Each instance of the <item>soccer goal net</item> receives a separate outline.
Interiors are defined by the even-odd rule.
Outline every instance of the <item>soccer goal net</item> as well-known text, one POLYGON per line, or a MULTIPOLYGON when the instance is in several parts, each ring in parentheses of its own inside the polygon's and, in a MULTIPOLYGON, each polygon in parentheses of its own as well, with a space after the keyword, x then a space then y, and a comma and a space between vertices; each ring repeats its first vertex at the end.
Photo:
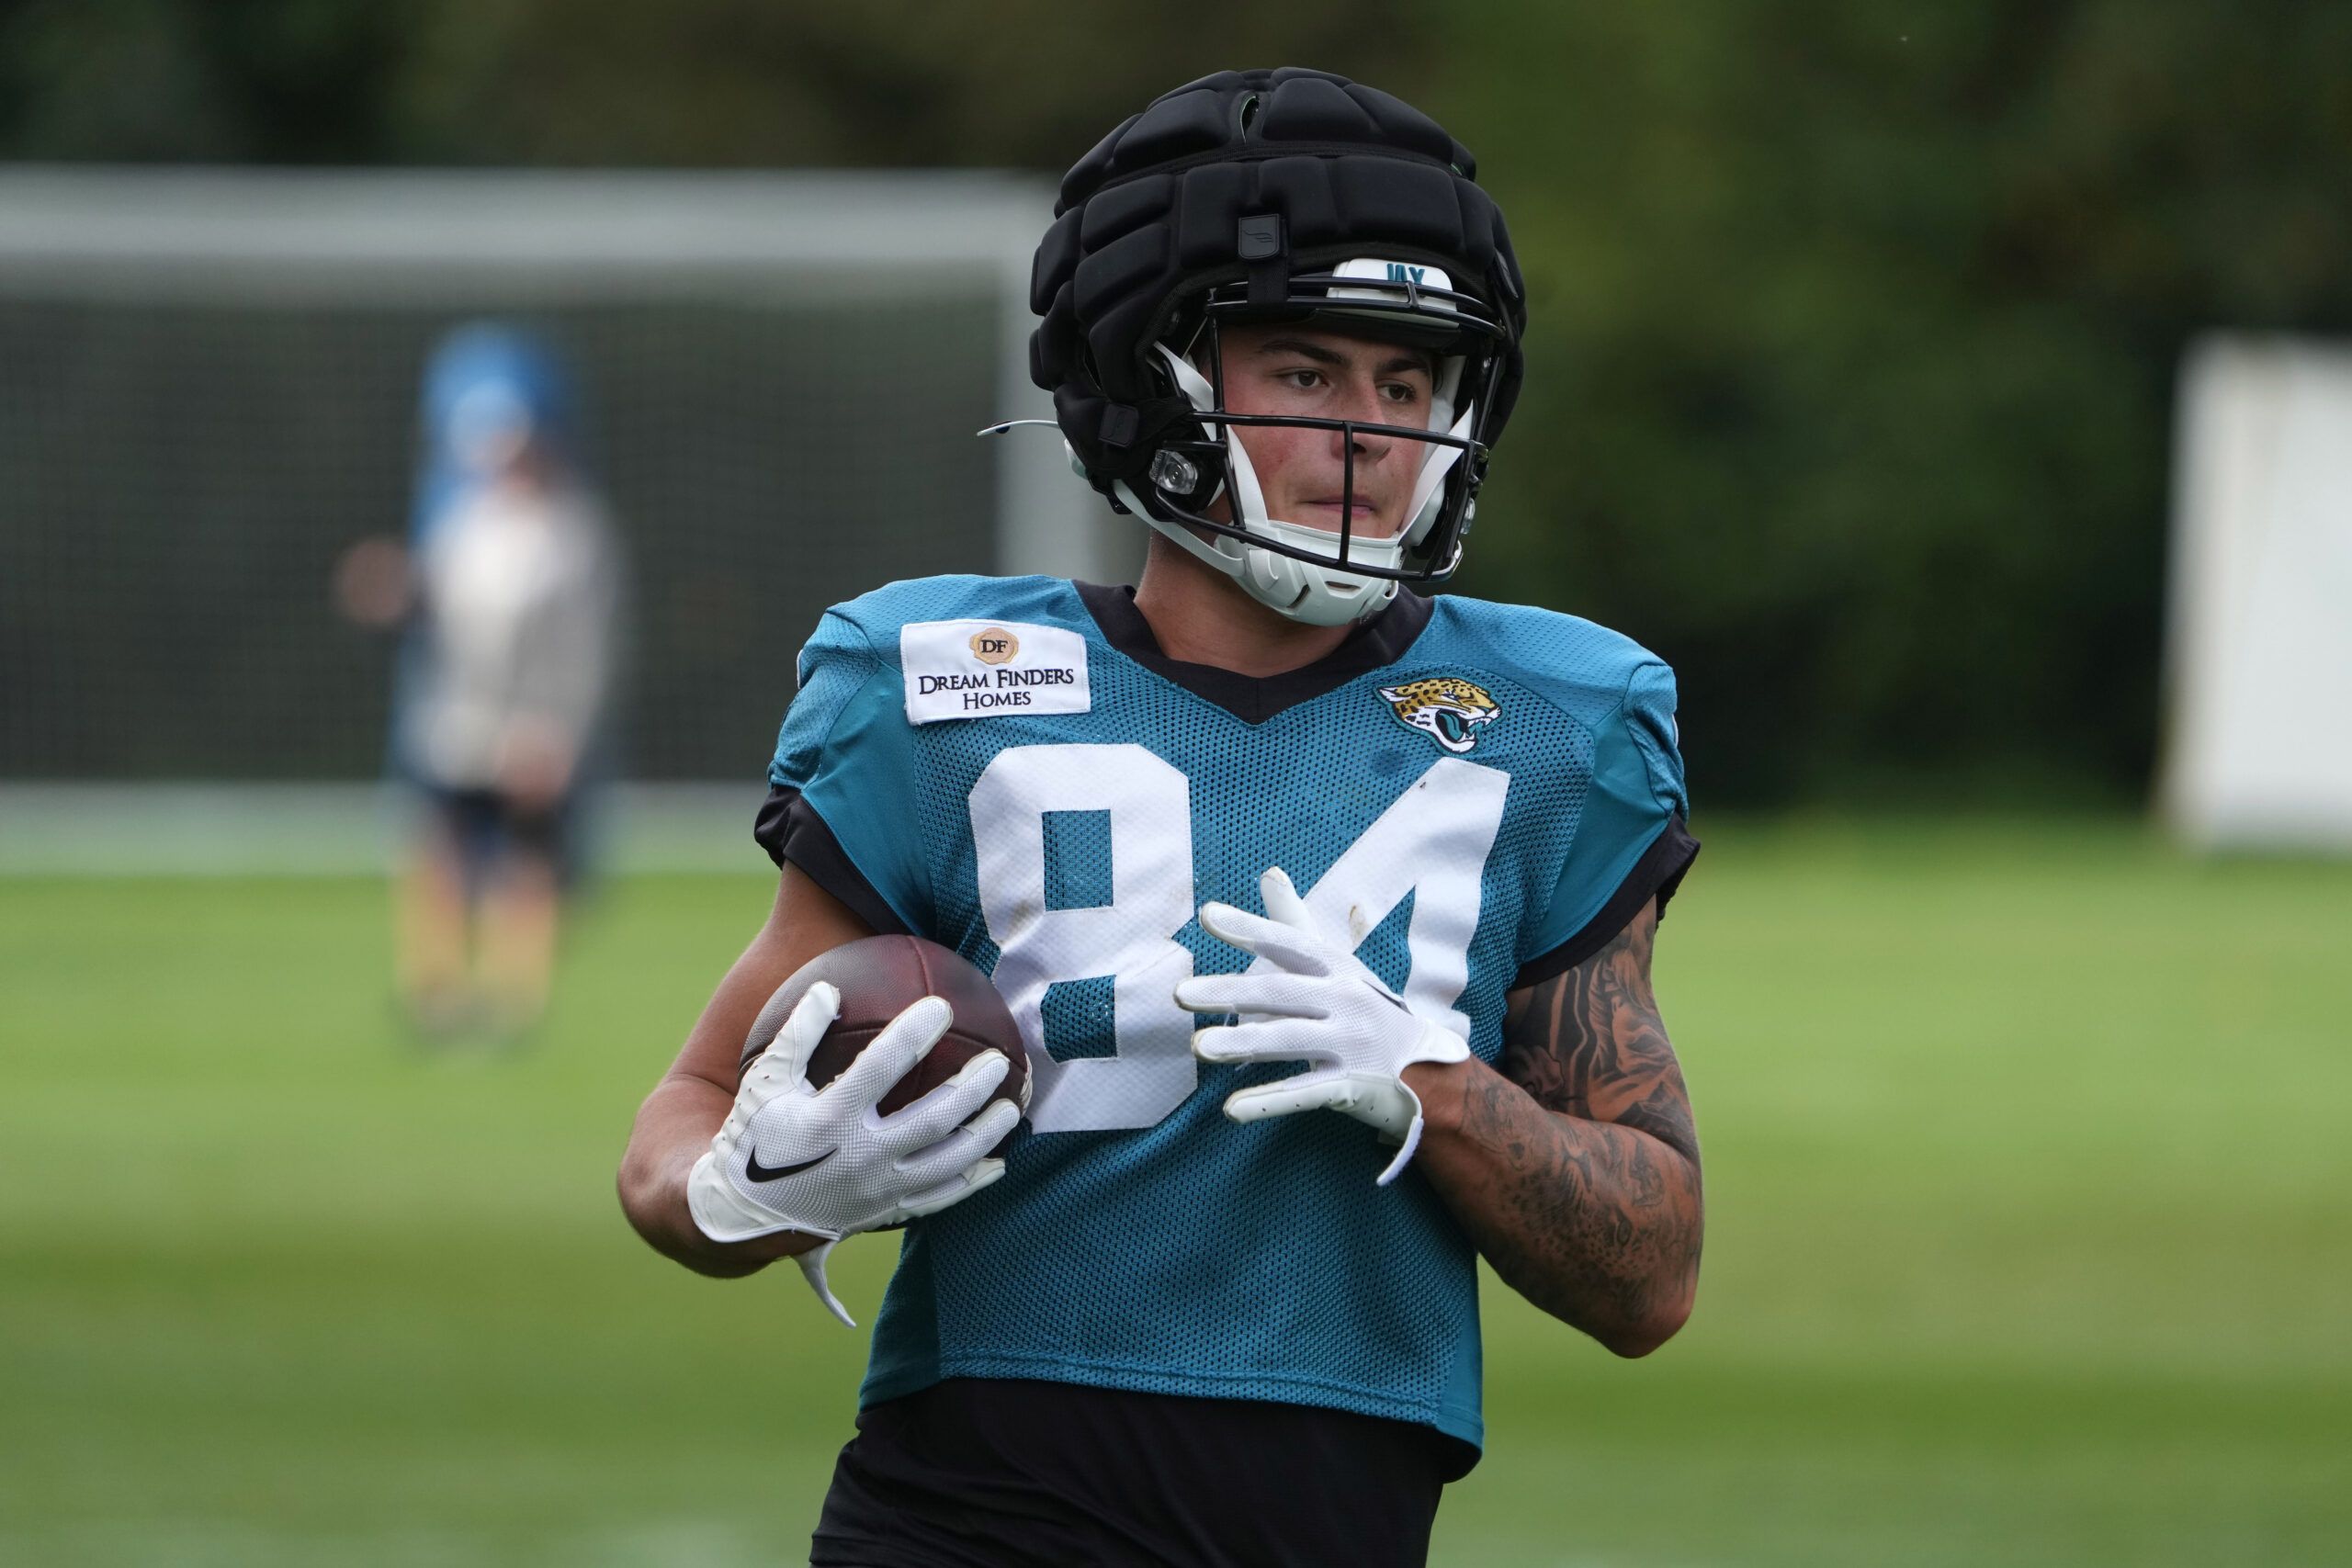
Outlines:
POLYGON ((588 467, 611 504, 634 579, 616 771, 633 780, 753 779, 792 686, 792 659, 825 604, 896 578, 945 571, 1040 570, 1122 577, 1136 547, 1069 473, 1057 441, 976 438, 984 423, 1051 412, 1025 373, 1029 258, 1051 212, 1047 186, 989 175, 596 175, 30 170, 0 172, 0 786, 65 781, 368 781, 382 765, 393 647, 340 620, 329 593, 335 561, 357 538, 404 532, 416 478, 419 378, 431 346, 458 322, 494 318, 551 340, 574 372, 588 467))

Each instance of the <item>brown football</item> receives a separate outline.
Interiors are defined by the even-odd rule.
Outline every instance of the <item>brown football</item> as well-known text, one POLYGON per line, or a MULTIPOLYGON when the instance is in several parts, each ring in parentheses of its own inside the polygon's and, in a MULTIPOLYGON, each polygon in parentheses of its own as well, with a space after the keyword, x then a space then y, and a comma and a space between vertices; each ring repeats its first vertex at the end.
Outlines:
MULTIPOLYGON (((787 979, 782 988, 794 1003, 820 979, 832 984, 842 995, 841 1013, 813 1054, 806 1073, 811 1084, 820 1088, 833 1078, 904 1009, 928 995, 942 998, 953 1010, 953 1021, 939 1043, 882 1098, 878 1108, 886 1113, 898 1110, 949 1078, 977 1054, 992 1048, 1004 1054, 1012 1066, 998 1093, 1027 1107, 1029 1084, 1025 1052, 1014 1019, 987 976, 950 949, 910 935, 878 935, 844 943, 811 959, 787 979)), ((756 1054, 748 1041, 741 1065, 746 1069, 756 1054)))

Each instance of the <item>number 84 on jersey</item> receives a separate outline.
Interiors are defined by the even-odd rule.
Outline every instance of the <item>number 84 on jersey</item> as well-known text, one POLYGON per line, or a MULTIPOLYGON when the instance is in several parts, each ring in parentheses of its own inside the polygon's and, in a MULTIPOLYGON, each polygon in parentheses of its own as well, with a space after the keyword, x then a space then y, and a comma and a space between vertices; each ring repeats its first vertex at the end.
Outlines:
MULTIPOLYGON (((999 753, 981 773, 968 797, 978 897, 989 935, 1001 952, 993 979, 1022 1027, 1035 1080, 1029 1122, 1038 1134, 1133 1129, 1155 1125, 1193 1093, 1199 1068, 1188 1047, 1194 1020, 1173 1002, 1173 988, 1194 972, 1193 953, 1177 940, 1204 897, 1250 905, 1255 886, 1195 889, 1190 780, 1172 764, 1137 743, 1016 745, 999 753), (1109 1052, 1057 1060, 1046 1045, 1045 1004, 1056 984, 1107 981, 1112 998, 1109 1052), (1109 894, 1078 906, 1056 886, 1070 859, 1082 859, 1109 894)), ((1469 1020, 1454 1007, 1467 982, 1469 948, 1477 928, 1487 861, 1502 820, 1510 778, 1498 769, 1445 756, 1417 776, 1304 893, 1320 928, 1360 942, 1412 895, 1406 941, 1410 967, 1399 992, 1412 1010, 1468 1038, 1469 1020)))

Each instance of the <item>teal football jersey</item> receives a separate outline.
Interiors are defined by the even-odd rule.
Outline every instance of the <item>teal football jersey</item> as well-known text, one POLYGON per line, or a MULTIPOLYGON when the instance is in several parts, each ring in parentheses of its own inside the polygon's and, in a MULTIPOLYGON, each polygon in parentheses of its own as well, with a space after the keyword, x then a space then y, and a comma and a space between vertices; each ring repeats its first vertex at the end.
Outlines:
POLYGON ((1506 994, 1596 952, 1650 898, 1669 896, 1691 857, 1670 671, 1636 644, 1586 621, 1531 608, 1406 594, 1317 666, 1263 681, 1166 659, 1133 604, 1132 592, 1050 580, 957 577, 899 582, 829 611, 800 657, 800 690, 782 726, 760 837, 876 926, 939 941, 990 974, 1023 1032, 1035 1091, 1001 1182, 909 1228, 876 1328, 863 1399, 870 1404, 949 1377, 1053 1379, 1121 1390, 1287 1401, 1427 1424, 1475 1446, 1482 1438, 1476 1256, 1419 1171, 1383 1190, 1373 1181, 1390 1156, 1369 1127, 1324 1111, 1237 1126, 1220 1112, 1228 1093, 1302 1069, 1204 1066, 1188 1050, 1195 1021, 1170 996, 1188 975, 1242 969, 1250 958, 1203 933, 1196 911, 1209 898, 1258 909, 1261 872, 1283 866, 1320 919, 1417 1011, 1457 1032, 1488 1063, 1499 1056, 1506 994))

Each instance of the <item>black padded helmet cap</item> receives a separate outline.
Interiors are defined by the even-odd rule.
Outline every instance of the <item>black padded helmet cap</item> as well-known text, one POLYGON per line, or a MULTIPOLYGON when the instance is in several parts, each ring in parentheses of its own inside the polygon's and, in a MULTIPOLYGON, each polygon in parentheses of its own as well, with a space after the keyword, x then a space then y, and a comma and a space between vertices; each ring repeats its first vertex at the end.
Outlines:
POLYGON ((1031 304, 1042 320, 1032 337, 1032 379, 1055 395, 1059 424, 1098 486, 1141 471, 1159 433, 1180 424, 1188 406, 1170 390, 1151 344, 1212 288, 1248 280, 1253 288, 1363 255, 1437 265, 1504 330, 1496 392, 1480 423, 1491 444, 1514 404, 1521 373, 1524 289, 1499 209, 1475 182, 1475 159, 1436 122, 1396 97, 1324 72, 1288 68, 1215 73, 1162 96, 1091 150, 1062 180, 1056 219, 1035 256, 1031 304), (1255 220, 1255 242, 1243 241, 1244 220, 1255 220))
POLYGON ((1366 152, 1417 156, 1475 179, 1476 163, 1469 152, 1427 115, 1386 93, 1317 70, 1289 68, 1217 73, 1172 90, 1114 130, 1075 164, 1062 181, 1057 215, 1088 199, 1107 184, 1177 161, 1226 152, 1239 154, 1284 143, 1317 142, 1359 145, 1366 152))

